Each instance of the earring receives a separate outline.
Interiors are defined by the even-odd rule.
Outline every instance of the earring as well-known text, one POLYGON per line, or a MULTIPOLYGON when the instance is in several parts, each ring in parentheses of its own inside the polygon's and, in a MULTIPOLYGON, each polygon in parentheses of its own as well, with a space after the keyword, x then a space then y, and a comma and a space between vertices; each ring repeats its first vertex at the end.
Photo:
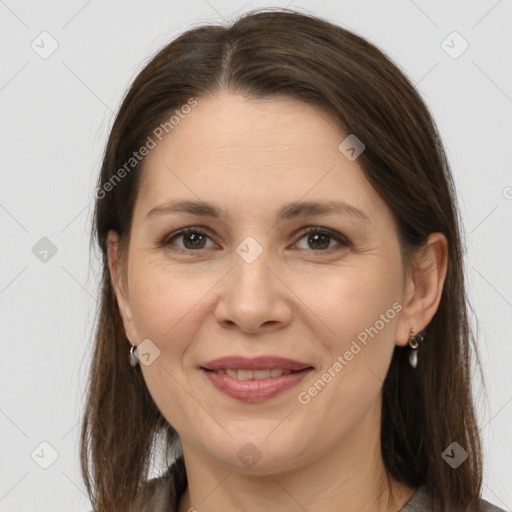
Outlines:
POLYGON ((131 345, 130 351, 129 354, 129 358, 130 364, 132 367, 136 367, 139 363, 137 351, 137 347, 135 345, 131 345))
POLYGON ((418 355, 417 350, 420 344, 425 338, 414 329, 411 329, 412 335, 410 338, 408 343, 411 350, 409 355, 409 359, 410 365, 414 368, 416 368, 418 360, 418 355))

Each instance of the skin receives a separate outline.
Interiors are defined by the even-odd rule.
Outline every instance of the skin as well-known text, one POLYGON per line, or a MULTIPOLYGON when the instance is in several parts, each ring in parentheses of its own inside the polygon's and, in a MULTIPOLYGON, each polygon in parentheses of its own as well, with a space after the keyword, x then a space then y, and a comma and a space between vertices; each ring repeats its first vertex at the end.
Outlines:
POLYGON ((198 104, 146 158, 126 258, 119 252, 117 233, 108 233, 110 269, 127 337, 135 345, 149 338, 161 352, 149 366, 141 365, 146 384, 160 411, 180 435, 189 483, 178 508, 183 512, 194 506, 199 511, 372 511, 399 510, 416 490, 391 479, 389 485, 380 452, 382 386, 395 345, 406 346, 413 328, 421 332, 435 315, 440 299, 447 266, 447 242, 443 234, 431 233, 426 246, 406 267, 402 259, 396 225, 390 208, 366 180, 357 160, 349 161, 337 148, 346 136, 324 111, 288 98, 276 98, 256 101, 225 91, 198 99, 198 104), (265 355, 276 355, 309 363, 315 370, 293 388, 261 403, 242 402, 218 392, 198 367, 209 360, 226 355, 265 355), (306 406, 298 402, 298 393, 311 387, 367 326, 371 326, 397 302, 403 307, 306 406), (363 211, 370 220, 334 213, 277 221, 276 213, 283 204, 296 201, 343 200, 363 211), (175 199, 199 200, 216 204, 224 211, 222 219, 179 213, 143 220, 152 208, 175 199), (199 226, 207 236, 197 249, 188 236, 178 236, 163 248, 158 242, 185 226, 199 226), (315 243, 300 231, 306 226, 323 227, 336 231, 350 242, 347 246, 328 236, 315 243), (247 236, 255 238, 263 253, 249 264, 235 250, 247 236), (262 456, 253 467, 246 467, 236 455, 250 441, 262 456))

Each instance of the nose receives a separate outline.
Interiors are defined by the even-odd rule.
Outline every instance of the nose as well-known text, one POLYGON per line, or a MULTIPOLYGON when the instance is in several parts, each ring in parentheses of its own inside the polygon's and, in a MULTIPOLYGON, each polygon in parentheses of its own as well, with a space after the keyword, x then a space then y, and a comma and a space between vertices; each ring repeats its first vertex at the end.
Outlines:
POLYGON ((233 269, 220 284, 219 295, 215 311, 215 318, 224 328, 238 329, 248 334, 256 334, 260 332, 271 332, 285 327, 290 323, 292 316, 292 300, 293 294, 283 281, 283 277, 279 275, 278 265, 272 259, 269 250, 265 249, 254 260, 245 257, 242 251, 233 253, 233 269))

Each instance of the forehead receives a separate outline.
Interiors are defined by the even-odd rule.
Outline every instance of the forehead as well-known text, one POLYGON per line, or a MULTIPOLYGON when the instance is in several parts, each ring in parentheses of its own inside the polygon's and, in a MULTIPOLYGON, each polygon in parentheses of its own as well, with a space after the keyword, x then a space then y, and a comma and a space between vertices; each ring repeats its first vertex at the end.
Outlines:
POLYGON ((198 157, 207 152, 216 152, 218 157, 228 161, 231 156, 237 165, 241 154, 258 154, 269 162, 281 159, 286 160, 299 155, 320 156, 310 151, 317 148, 324 151, 330 146, 331 152, 335 152, 343 134, 326 110, 286 97, 251 99, 241 95, 224 92, 217 94, 198 98, 196 106, 180 119, 175 118, 176 123, 169 133, 150 156, 150 160, 162 152, 170 153, 171 149, 177 155, 181 149, 198 157))
POLYGON ((336 124, 333 118, 326 110, 290 98, 280 97, 252 100, 238 94, 222 93, 218 95, 197 98, 197 105, 187 113, 149 154, 144 161, 143 177, 139 192, 140 203, 146 210, 173 197, 203 199, 217 198, 228 205, 238 206, 264 203, 268 207, 290 201, 296 201, 303 197, 309 200, 323 198, 327 195, 332 199, 354 199, 355 194, 360 208, 368 208, 378 200, 378 195, 369 184, 357 162, 348 160, 337 148, 347 135, 336 124))

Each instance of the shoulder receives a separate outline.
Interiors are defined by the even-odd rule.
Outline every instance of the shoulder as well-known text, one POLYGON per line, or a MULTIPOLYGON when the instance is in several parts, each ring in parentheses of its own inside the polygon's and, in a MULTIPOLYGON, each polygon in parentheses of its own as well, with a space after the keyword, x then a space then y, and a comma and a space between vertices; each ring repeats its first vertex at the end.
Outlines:
MULTIPOLYGON (((422 484, 399 512, 431 512, 433 511, 431 503, 429 491, 427 485, 422 484)), ((480 499, 477 505, 473 508, 473 512, 506 512, 506 511, 492 504, 485 500, 480 499)))
POLYGON ((505 512, 505 510, 496 506, 493 504, 488 502, 488 501, 481 499, 479 505, 479 509, 476 510, 479 512, 505 512))

